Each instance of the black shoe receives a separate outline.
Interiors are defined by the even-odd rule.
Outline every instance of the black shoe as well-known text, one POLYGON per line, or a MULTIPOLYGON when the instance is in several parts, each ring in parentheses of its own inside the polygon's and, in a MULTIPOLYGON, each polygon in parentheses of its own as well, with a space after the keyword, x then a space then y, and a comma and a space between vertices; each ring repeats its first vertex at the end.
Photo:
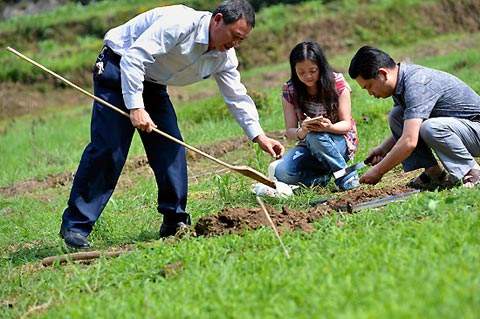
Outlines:
POLYGON ((159 233, 160 234, 160 238, 165 238, 171 236, 173 236, 180 232, 182 232, 188 229, 190 225, 188 225, 183 222, 179 222, 175 224, 170 224, 162 223, 159 233))
POLYGON ((66 245, 71 248, 78 249, 86 249, 90 247, 90 243, 88 242, 87 237, 77 232, 76 232, 69 230, 63 230, 63 228, 60 232, 60 236, 63 238, 66 245))
POLYGON ((178 232, 182 232, 187 230, 191 224, 190 214, 184 213, 182 214, 164 215, 163 222, 160 228, 159 234, 161 239, 163 238, 176 235, 178 232))

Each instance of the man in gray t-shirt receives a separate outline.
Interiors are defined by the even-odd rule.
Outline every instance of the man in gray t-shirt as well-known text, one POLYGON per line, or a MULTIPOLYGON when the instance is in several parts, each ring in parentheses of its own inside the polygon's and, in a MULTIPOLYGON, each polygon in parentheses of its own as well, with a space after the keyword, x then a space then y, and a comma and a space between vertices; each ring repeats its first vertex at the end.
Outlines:
POLYGON ((383 175, 402 162, 405 172, 421 168, 426 169, 421 175, 411 181, 410 185, 419 188, 426 188, 434 186, 447 186, 452 183, 462 182, 466 186, 472 186, 480 183, 480 167, 473 157, 480 156, 480 96, 461 80, 448 73, 412 64, 397 63, 386 53, 373 47, 365 46, 357 51, 350 64, 349 74, 364 89, 377 98, 393 97, 394 106, 389 115, 389 124, 393 135, 371 151, 368 158, 373 167, 361 177, 360 182, 368 184, 377 184, 383 175), (437 154, 445 170, 439 164, 433 155, 432 150, 437 154))

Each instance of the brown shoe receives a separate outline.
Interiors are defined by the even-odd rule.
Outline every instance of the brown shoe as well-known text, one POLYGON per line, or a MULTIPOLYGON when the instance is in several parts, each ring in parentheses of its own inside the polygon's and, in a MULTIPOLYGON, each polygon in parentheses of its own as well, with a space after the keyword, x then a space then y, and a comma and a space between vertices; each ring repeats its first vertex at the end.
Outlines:
POLYGON ((468 188, 472 188, 480 184, 480 170, 476 169, 472 169, 464 176, 463 181, 463 186, 468 188))

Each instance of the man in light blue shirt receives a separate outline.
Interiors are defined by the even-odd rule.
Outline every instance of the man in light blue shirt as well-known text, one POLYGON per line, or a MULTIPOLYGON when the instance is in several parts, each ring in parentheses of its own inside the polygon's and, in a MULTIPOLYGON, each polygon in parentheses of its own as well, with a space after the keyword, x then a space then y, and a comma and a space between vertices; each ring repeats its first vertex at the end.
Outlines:
POLYGON ((94 72, 94 91, 97 96, 131 113, 129 120, 94 101, 91 126, 91 141, 83 153, 73 184, 67 208, 64 212, 60 233, 67 245, 76 248, 89 248, 88 236, 112 194, 126 159, 135 128, 139 130, 149 163, 154 172, 158 188, 158 211, 164 215, 160 233, 161 238, 173 235, 180 229, 190 224, 190 216, 185 212, 187 197, 187 175, 185 148, 157 134, 149 134, 153 128, 157 128, 178 139, 182 139, 178 126, 176 115, 166 89, 168 85, 187 85, 210 77, 214 78, 229 109, 247 136, 274 157, 282 157, 284 150, 283 146, 277 141, 267 137, 260 126, 256 107, 240 80, 240 75, 237 69, 238 63, 234 49, 247 37, 255 24, 254 10, 246 0, 226 0, 213 12, 199 11, 180 5, 156 8, 139 15, 124 24, 110 30, 103 39, 105 45, 96 62, 94 72))
POLYGON ((452 186, 457 183, 470 187, 480 184, 480 167, 474 157, 480 156, 480 96, 460 79, 448 73, 413 64, 397 63, 386 53, 373 47, 365 46, 358 50, 350 63, 349 74, 364 89, 377 98, 386 98, 391 96, 394 102, 394 106, 389 115, 389 123, 392 135, 370 152, 369 158, 374 166, 361 177, 360 182, 370 184, 376 184, 384 174, 401 162, 406 172, 424 167, 424 172, 410 182, 410 186, 424 189, 452 186), (444 168, 442 168, 431 151, 436 153, 444 168))

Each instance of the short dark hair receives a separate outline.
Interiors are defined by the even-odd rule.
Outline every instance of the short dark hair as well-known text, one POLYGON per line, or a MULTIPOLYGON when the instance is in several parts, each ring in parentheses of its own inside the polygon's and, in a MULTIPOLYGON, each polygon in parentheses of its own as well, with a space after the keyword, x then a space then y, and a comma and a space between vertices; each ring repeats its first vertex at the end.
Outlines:
POLYGON ((395 67, 396 63, 388 54, 381 50, 370 46, 362 46, 356 53, 352 59, 349 68, 349 74, 352 79, 355 79, 359 76, 366 80, 375 78, 377 77, 379 68, 386 68, 391 69, 395 67))
POLYGON ((244 18, 249 26, 254 29, 255 25, 255 12, 252 6, 248 1, 244 0, 226 0, 221 3, 213 12, 213 17, 220 12, 223 16, 223 20, 225 24, 230 24, 235 22, 242 18, 244 18))

